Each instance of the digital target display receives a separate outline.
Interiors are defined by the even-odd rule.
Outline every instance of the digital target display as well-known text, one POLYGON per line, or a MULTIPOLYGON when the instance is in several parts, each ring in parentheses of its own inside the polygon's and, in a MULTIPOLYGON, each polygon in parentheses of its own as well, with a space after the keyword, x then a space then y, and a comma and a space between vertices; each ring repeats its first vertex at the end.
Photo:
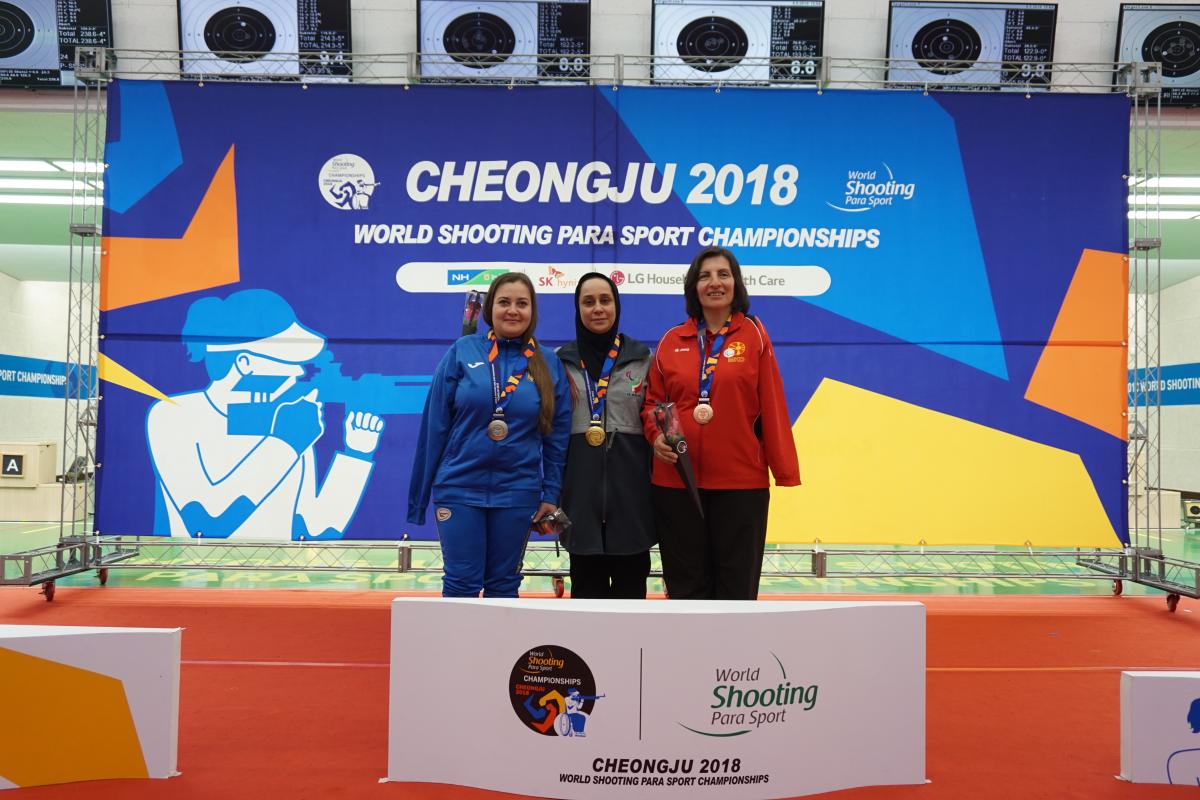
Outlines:
POLYGON ((748 0, 717 2, 702 0, 654 0, 652 30, 653 80, 658 83, 701 83, 728 80, 758 83, 815 81, 822 53, 824 18, 824 0, 748 0))
POLYGON ((353 70, 348 56, 352 52, 349 0, 199 0, 178 0, 181 59, 181 68, 185 77, 226 76, 258 76, 275 79, 295 78, 311 81, 348 81, 353 70))
POLYGON ((0 86, 36 88, 74 85, 75 47, 112 47, 111 7, 108 0, 0 0, 0 86))
POLYGON ((422 77, 437 82, 469 82, 474 80, 505 79, 531 83, 586 78, 590 73, 590 0, 567 0, 563 2, 532 2, 528 0, 490 0, 486 2, 463 2, 459 0, 420 0, 418 19, 418 45, 422 77))
POLYGON ((887 81, 903 85, 955 84, 955 88, 990 89, 1049 89, 1058 4, 920 2, 903 0, 892 0, 889 13, 887 56, 889 60, 887 81))
POLYGON ((1161 100, 1163 105, 1186 106, 1200 105, 1200 4, 1121 4, 1115 62, 1156 62, 1161 64, 1162 91, 1161 100))

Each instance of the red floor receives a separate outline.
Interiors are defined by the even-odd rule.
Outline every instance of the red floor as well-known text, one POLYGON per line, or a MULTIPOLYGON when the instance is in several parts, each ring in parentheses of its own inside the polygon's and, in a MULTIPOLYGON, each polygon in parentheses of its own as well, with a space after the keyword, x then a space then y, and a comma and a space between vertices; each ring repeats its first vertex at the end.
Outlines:
MULTIPOLYGON (((168 781, 104 782, 18 790, 14 798, 416 798, 498 798, 511 796, 447 786, 377 783, 386 770, 388 617, 390 593, 157 589, 63 589, 49 605, 30 589, 0 589, 0 623, 184 627, 179 777, 168 781)), ((1170 615, 1159 597, 925 597, 928 614, 928 786, 844 791, 825 797, 939 800, 975 798, 1140 798, 1195 796, 1195 788, 1133 786, 1113 779, 1119 768, 1119 671, 1132 668, 1200 669, 1200 623, 1187 599, 1170 615)), ((4 721, 27 726, 30 735, 55 737, 55 720, 4 721)), ((63 739, 63 757, 87 743, 63 739)))

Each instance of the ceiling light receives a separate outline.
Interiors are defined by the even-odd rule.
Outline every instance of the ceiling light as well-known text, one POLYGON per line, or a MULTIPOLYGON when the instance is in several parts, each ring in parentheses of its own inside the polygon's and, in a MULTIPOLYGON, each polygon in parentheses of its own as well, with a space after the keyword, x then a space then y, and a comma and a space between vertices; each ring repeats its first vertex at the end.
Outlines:
POLYGON ((100 196, 82 197, 74 197, 65 194, 51 195, 0 194, 0 204, 45 205, 53 205, 70 206, 73 202, 80 205, 100 205, 102 200, 100 196))
POLYGON ((44 160, 32 160, 0 159, 0 172, 19 173, 43 173, 47 172, 52 173, 59 173, 61 170, 49 162, 44 160))
POLYGON ((1200 209, 1188 210, 1165 210, 1156 212, 1149 209, 1143 209, 1135 211, 1131 209, 1127 215, 1129 219, 1150 220, 1154 219, 1165 220, 1188 220, 1200 218, 1200 209))
POLYGON ((0 189, 16 189, 61 192, 69 192, 73 189, 84 191, 92 190, 96 188, 93 184, 83 181, 75 181, 69 178, 12 178, 0 177, 0 189))
POLYGON ((1129 203, 1139 205, 1152 205, 1156 203, 1163 205, 1189 205, 1200 206, 1200 195, 1190 194, 1168 195, 1159 195, 1155 195, 1129 196, 1129 203))
POLYGON ((1200 188, 1200 176, 1162 176, 1155 178, 1136 178, 1132 177, 1128 179, 1129 185, 1144 188, 1174 188, 1189 189, 1200 188))
POLYGON ((69 172, 90 172, 95 173, 104 171, 104 166, 103 162, 95 161, 91 162, 73 161, 61 161, 57 160, 52 162, 55 166, 64 171, 69 172))

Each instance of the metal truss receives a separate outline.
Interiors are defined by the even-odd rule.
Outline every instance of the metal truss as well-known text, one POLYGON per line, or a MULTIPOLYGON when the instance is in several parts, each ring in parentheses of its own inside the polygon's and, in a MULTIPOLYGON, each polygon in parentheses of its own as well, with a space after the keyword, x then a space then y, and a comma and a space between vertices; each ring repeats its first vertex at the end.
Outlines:
MULTIPOLYGON (((441 551, 434 542, 256 542, 98 536, 90 524, 93 472, 97 470, 95 425, 102 399, 96 394, 98 291, 105 86, 113 78, 240 82, 353 83, 414 85, 428 83, 580 85, 585 84, 626 85, 763 86, 820 91, 827 88, 969 91, 996 90, 993 81, 969 78, 987 72, 1009 76, 1002 90, 1026 92, 1126 92, 1132 101, 1129 186, 1134 199, 1130 267, 1131 312, 1128 351, 1130 368, 1140 380, 1132 382, 1129 417, 1130 546, 1123 550, 946 550, 792 546, 769 549, 764 557, 763 576, 830 578, 1042 578, 1114 581, 1115 592, 1126 579, 1165 590, 1171 610, 1180 595, 1200 597, 1200 564, 1162 557, 1158 488, 1160 469, 1159 309, 1161 232, 1158 217, 1158 177, 1161 160, 1159 64, 1051 64, 1022 76, 1019 65, 998 63, 922 81, 913 77, 932 65, 910 60, 820 58, 795 62, 777 59, 685 60, 677 56, 587 55, 562 64, 535 57, 510 57, 501 65, 488 56, 413 54, 266 54, 250 62, 225 62, 210 53, 79 48, 76 58, 74 133, 75 191, 71 215, 71 266, 67 361, 82 379, 69 383, 64 416, 64 481, 60 541, 54 546, 0 557, 0 584, 42 585, 51 599, 56 578, 96 569, 103 583, 109 567, 337 572, 442 572, 441 551)), ((526 548, 524 574, 551 576, 559 592, 568 567, 566 553, 553 544, 535 543, 526 548)))
POLYGON ((507 55, 406 53, 370 54, 264 53, 253 59, 224 60, 207 51, 173 51, 83 48, 85 60, 102 62, 107 78, 239 82, 262 82, 400 84, 576 85, 581 84, 628 85, 650 84, 714 87, 745 86, 821 90, 828 88, 917 89, 928 91, 1102 92, 1131 91, 1137 81, 1161 85, 1158 70, 1150 65, 1127 63, 1052 63, 1032 66, 1009 62, 972 62, 969 69, 909 59, 815 57, 806 59, 770 57, 725 57, 687 58, 676 55, 591 54, 562 57, 507 55))
POLYGON ((73 116, 72 163, 72 197, 69 228, 70 239, 69 294, 67 340, 62 473, 63 477, 60 523, 60 541, 67 542, 88 535, 90 514, 94 504, 92 492, 96 463, 96 427, 99 403, 97 371, 98 352, 97 345, 99 308, 99 248, 103 193, 102 184, 105 113, 103 90, 103 52, 81 51, 77 53, 75 68, 78 78, 74 91, 75 112, 73 116))

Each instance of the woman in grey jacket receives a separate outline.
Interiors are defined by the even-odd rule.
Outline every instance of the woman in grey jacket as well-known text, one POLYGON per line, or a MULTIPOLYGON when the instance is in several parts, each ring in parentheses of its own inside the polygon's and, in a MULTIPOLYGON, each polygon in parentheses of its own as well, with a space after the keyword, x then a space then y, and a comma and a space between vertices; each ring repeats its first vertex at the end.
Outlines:
POLYGON ((620 300, 616 287, 607 276, 593 272, 582 277, 575 290, 576 339, 557 350, 569 377, 573 410, 561 501, 561 506, 573 524, 561 537, 570 557, 571 597, 576 598, 645 598, 650 565, 650 549, 656 541, 650 488, 651 450, 645 438, 640 415, 651 352, 645 345, 619 332, 620 300))

